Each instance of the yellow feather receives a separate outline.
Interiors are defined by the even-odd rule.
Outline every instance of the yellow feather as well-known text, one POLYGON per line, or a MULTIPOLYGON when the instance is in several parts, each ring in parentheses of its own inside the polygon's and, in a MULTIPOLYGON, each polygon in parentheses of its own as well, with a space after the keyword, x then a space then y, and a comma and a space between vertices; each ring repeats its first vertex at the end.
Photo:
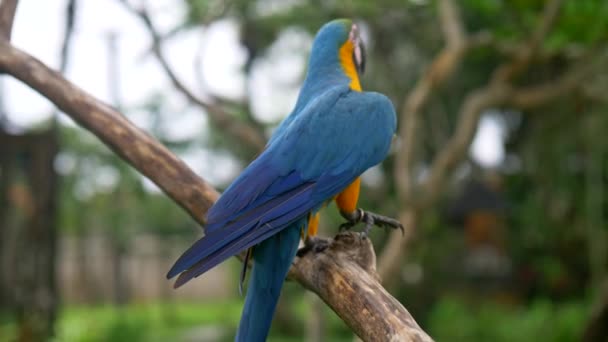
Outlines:
POLYGON ((353 43, 348 39, 342 46, 339 51, 339 57, 340 63, 343 68, 345 73, 351 80, 350 84, 350 88, 355 91, 362 91, 358 75, 353 59, 353 53, 354 47, 353 43))

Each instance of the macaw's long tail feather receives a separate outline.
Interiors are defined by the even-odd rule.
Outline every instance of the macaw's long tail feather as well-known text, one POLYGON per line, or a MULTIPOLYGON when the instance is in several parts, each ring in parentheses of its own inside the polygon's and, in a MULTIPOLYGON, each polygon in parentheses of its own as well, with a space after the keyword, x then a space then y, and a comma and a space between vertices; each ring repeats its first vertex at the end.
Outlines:
POLYGON ((171 278, 181 273, 180 280, 176 283, 176 287, 201 274, 229 257, 258 243, 277 232, 306 214, 311 208, 311 195, 314 183, 309 182, 292 189, 266 202, 243 213, 221 229, 212 231, 192 245, 175 263, 168 273, 166 278, 171 278))
POLYGON ((282 285, 296 253, 300 237, 300 231, 305 223, 304 221, 298 221, 287 228, 256 246, 253 250, 253 267, 249 281, 245 303, 235 341, 240 342, 264 342, 268 334, 282 285))

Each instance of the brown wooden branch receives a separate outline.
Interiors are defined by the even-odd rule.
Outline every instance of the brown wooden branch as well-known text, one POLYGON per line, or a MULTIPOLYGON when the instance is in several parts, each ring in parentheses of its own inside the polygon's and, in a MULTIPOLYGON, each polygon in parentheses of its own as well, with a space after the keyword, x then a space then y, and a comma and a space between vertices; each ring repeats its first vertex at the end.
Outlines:
POLYGON ((533 54, 538 51, 540 46, 552 29, 558 17, 563 4, 563 0, 549 0, 546 4, 544 8, 539 21, 528 43, 528 49, 529 53, 533 54))
POLYGON ((204 215, 206 211, 218 197, 218 193, 193 172, 186 164, 148 134, 136 127, 124 116, 106 104, 91 96, 33 57, 5 42, 0 42, 0 68, 42 94, 83 127, 90 131, 122 158, 159 186, 164 192, 187 211, 197 222, 204 223, 204 215))
POLYGON ((430 337, 422 330, 405 307, 385 290, 380 283, 376 270, 376 256, 370 239, 361 237, 360 233, 345 232, 339 234, 333 239, 315 239, 313 247, 305 253, 297 258, 289 276, 299 282, 308 289, 318 294, 349 326, 363 341, 433 341, 430 337))
POLYGON ((70 49, 74 34, 74 30, 76 18, 77 6, 77 0, 69 0, 66 6, 65 11, 66 16, 65 21, 63 41, 61 46, 59 71, 63 74, 66 70, 69 60, 69 55, 70 49))
POLYGON ((403 236, 396 232, 392 232, 388 243, 380 257, 379 272, 383 279, 389 279, 388 275, 393 273, 399 264, 399 261, 414 235, 414 229, 417 224, 419 211, 411 202, 414 197, 413 169, 416 158, 415 153, 415 148, 418 141, 418 123, 421 112, 428 101, 433 91, 442 85, 453 75, 460 65, 467 51, 471 49, 491 42, 490 34, 482 32, 468 36, 465 30, 456 1, 452 0, 441 0, 438 7, 438 17, 445 42, 445 46, 439 53, 410 92, 406 97, 401 109, 399 134, 400 142, 400 149, 396 155, 393 173, 397 188, 397 194, 403 209, 399 215, 399 219, 407 229, 407 233, 403 236))
POLYGON ((584 81, 588 79, 597 68, 608 61, 608 53, 604 53, 593 60, 584 59, 567 71, 557 79, 541 84, 531 86, 521 87, 513 91, 509 101, 512 106, 523 110, 533 108, 545 104, 558 97, 571 92, 584 85, 584 81))
MULTIPOLYGON (((28 85, 51 101, 74 120, 95 135, 118 155, 155 183, 198 222, 204 224, 205 213, 218 197, 218 193, 159 142, 134 125, 120 113, 83 91, 30 55, 13 47, 6 41, 0 41, 0 67, 9 74, 28 85)), ((359 336, 368 341, 427 341, 431 340, 402 305, 381 287, 373 271, 374 256, 372 246, 369 240, 356 239, 349 233, 333 241, 325 252, 311 252, 298 259, 291 270, 292 276, 300 283, 323 298, 331 307, 359 336)))
POLYGON ((461 107, 458 115, 459 119, 454 133, 433 161, 429 175, 423 185, 423 189, 421 192, 424 196, 418 205, 424 208, 434 203, 440 193, 450 171, 464 158, 473 139, 476 131, 480 116, 484 110, 500 105, 506 101, 511 91, 509 86, 500 82, 496 82, 471 92, 465 99, 461 107))
POLYGON ((14 18, 18 2, 18 0, 0 0, 0 39, 10 41, 12 30, 14 18))
MULTIPOLYGON (((415 157, 414 155, 417 138, 417 130, 420 113, 433 91, 451 77, 459 65, 466 50, 476 44, 469 44, 462 22, 459 11, 454 0, 441 0, 439 4, 439 18, 445 42, 445 46, 421 77, 413 89, 406 97, 401 109, 399 136, 401 140, 401 148, 396 157, 394 172, 400 202, 407 206, 412 196, 412 185, 413 177, 411 173, 415 157)), ((474 43, 478 43, 481 39, 476 39, 474 43)))
MULTIPOLYGON (((606 61, 606 56, 602 56, 592 63, 584 61, 573 67, 558 78, 550 83, 514 89, 509 85, 496 79, 487 86, 474 91, 467 96, 461 106, 459 114, 459 120, 454 134, 435 158, 427 179, 418 193, 422 195, 421 200, 413 207, 406 208, 400 215, 400 221, 407 227, 413 227, 418 223, 420 213, 434 203, 440 194, 450 171, 464 158, 474 137, 480 116, 486 109, 502 105, 506 105, 523 110, 532 108, 546 104, 580 87, 595 68, 606 61)), ((409 231, 404 238, 400 240, 397 234, 390 239, 381 256, 379 270, 381 276, 385 276, 396 272, 407 245, 412 239, 413 234, 409 231)))
MULTIPOLYGON (((423 199, 419 205, 423 207, 431 205, 437 197, 451 169, 464 158, 474 137, 481 113, 486 109, 497 106, 505 102, 514 100, 510 82, 517 74, 527 68, 540 44, 549 32, 557 17, 562 1, 558 0, 551 0, 547 4, 539 20, 537 27, 528 41, 524 43, 521 49, 522 54, 516 58, 498 67, 494 73, 488 85, 473 91, 466 97, 461 106, 455 131, 445 146, 434 159, 429 176, 422 186, 423 199)), ((550 97, 544 97, 545 102, 550 97)))
POLYGON ((234 139, 242 142, 247 148, 252 149, 256 152, 262 151, 266 143, 266 138, 261 131, 239 119, 226 111, 214 101, 207 101, 198 96, 181 81, 170 65, 162 50, 162 37, 156 29, 149 15, 145 9, 137 9, 130 5, 128 1, 124 0, 120 0, 121 3, 141 20, 152 39, 153 44, 152 49, 158 61, 176 89, 181 93, 191 102, 204 110, 214 125, 234 139))
MULTIPOLYGON (((403 208, 399 218, 414 224, 418 223, 420 213, 435 202, 452 169, 464 158, 474 137, 480 116, 483 111, 506 102, 512 94, 510 81, 530 64, 542 41, 549 32, 559 13, 562 0, 549 0, 531 37, 520 46, 519 53, 512 59, 497 68, 488 84, 470 92, 465 98, 460 108, 455 131, 444 147, 433 160, 428 178, 415 190, 411 173, 414 160, 414 148, 417 141, 417 123, 420 112, 433 90, 451 76, 460 64, 467 48, 481 43, 489 43, 493 39, 487 34, 477 34, 474 43, 468 40, 454 0, 442 0, 439 4, 439 18, 446 43, 444 48, 438 55, 407 98, 400 117, 402 124, 399 134, 403 145, 396 157, 394 175, 403 208), (418 200, 411 204, 414 191, 418 200)), ((403 240, 394 231, 380 258, 380 275, 384 277, 395 272, 401 262, 402 257, 414 233, 409 233, 403 240)), ((416 227, 409 226, 410 231, 416 227)))
POLYGON ((544 40, 557 20, 562 4, 562 0, 549 0, 546 4, 536 26, 529 39, 518 46, 517 53, 511 61, 504 64, 497 68, 493 76, 493 80, 497 82, 509 82, 522 72, 527 69, 533 59, 538 52, 543 40, 544 40))
POLYGON ((463 23, 455 0, 440 0, 438 4, 438 13, 440 25, 446 44, 450 46, 457 46, 464 45, 467 38, 463 23))

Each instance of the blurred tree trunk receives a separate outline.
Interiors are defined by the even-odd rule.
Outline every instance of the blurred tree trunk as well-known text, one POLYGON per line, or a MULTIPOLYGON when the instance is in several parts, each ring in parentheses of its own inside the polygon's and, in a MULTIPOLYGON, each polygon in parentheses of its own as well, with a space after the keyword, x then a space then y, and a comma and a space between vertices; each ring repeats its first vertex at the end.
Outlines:
MULTIPOLYGON (((163 321, 170 323, 176 321, 177 315, 175 308, 175 303, 174 292, 171 287, 167 286, 167 284, 161 283, 161 289, 160 296, 161 302, 163 306, 161 313, 163 317, 163 321)), ((164 275, 163 271, 167 269, 166 260, 171 260, 173 256, 171 252, 173 245, 172 243, 162 243, 166 241, 158 241, 157 251, 159 251, 159 255, 156 259, 158 263, 157 268, 159 270, 164 270, 159 272, 164 275)))
POLYGON ((5 255, 4 266, 11 265, 3 272, 6 278, 13 279, 6 295, 10 296, 18 325, 17 337, 18 341, 46 341, 53 335, 53 326, 56 316, 58 295, 56 286, 55 269, 56 244, 55 207, 56 176, 52 165, 57 151, 56 134, 52 131, 47 133, 16 136, 4 134, 0 136, 0 148, 8 163, 8 169, 13 169, 14 179, 2 179, 7 182, 2 187, 7 187, 9 192, 9 205, 12 209, 15 220, 8 220, 8 227, 15 223, 22 223, 18 229, 3 229, 3 231, 13 231, 8 240, 13 247, 5 255))
POLYGON ((7 252, 9 249, 9 228, 7 215, 9 202, 8 197, 9 161, 6 154, 2 153, 0 156, 0 310, 6 310, 10 305, 8 293, 8 287, 7 285, 10 278, 7 275, 7 270, 8 266, 7 259, 7 252))
POLYGON ((598 300, 595 304, 592 311, 591 316, 583 332, 582 341, 587 342, 603 342, 608 341, 608 278, 605 278, 602 290, 598 297, 598 300))
POLYGON ((76 252, 76 260, 75 260, 77 272, 77 286, 81 288, 84 301, 88 303, 98 303, 102 301, 103 297, 103 291, 97 278, 95 263, 90 256, 95 255, 91 253, 92 243, 92 236, 89 230, 89 225, 86 221, 81 223, 76 238, 75 248, 76 252))
POLYGON ((604 172, 603 167, 604 153, 601 142, 597 140, 597 137, 602 137, 602 130, 603 126, 598 116, 589 117, 586 123, 589 134, 587 136, 587 160, 585 164, 585 177, 586 187, 585 192, 586 208, 586 229, 588 244, 588 255, 589 269, 591 273, 591 282, 592 288, 596 289, 600 287, 602 281, 606 276, 607 258, 608 260, 607 241, 608 235, 603 221, 604 209, 604 172))
POLYGON ((113 303, 118 306, 123 306, 128 303, 129 297, 129 285, 126 277, 125 266, 125 259, 124 242, 115 234, 113 234, 110 239, 111 247, 111 257, 113 280, 113 303))
POLYGON ((324 314, 324 308, 325 306, 321 299, 316 295, 312 293, 306 293, 306 296, 311 299, 309 301, 311 306, 307 320, 306 329, 306 342, 320 342, 325 341, 326 331, 326 326, 325 322, 326 318, 324 314))
POLYGON ((130 296, 130 289, 126 266, 127 247, 129 242, 128 234, 126 231, 130 225, 125 214, 128 204, 123 193, 119 188, 113 196, 113 209, 115 212, 111 221, 113 226, 110 229, 110 250, 112 270, 113 300, 115 305, 119 306, 123 306, 128 303, 130 296))

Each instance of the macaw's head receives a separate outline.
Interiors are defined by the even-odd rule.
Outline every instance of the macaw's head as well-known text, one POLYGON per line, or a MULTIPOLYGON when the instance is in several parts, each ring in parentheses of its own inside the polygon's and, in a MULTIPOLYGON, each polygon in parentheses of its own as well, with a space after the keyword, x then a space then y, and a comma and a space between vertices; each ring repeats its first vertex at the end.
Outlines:
POLYGON ((309 73, 318 74, 317 76, 331 76, 334 71, 338 71, 349 79, 350 87, 354 90, 360 91, 361 87, 359 81, 359 76, 364 72, 365 66, 365 51, 363 43, 360 36, 358 27, 351 20, 345 19, 338 19, 325 24, 318 32, 315 37, 311 53, 309 68, 309 73))

